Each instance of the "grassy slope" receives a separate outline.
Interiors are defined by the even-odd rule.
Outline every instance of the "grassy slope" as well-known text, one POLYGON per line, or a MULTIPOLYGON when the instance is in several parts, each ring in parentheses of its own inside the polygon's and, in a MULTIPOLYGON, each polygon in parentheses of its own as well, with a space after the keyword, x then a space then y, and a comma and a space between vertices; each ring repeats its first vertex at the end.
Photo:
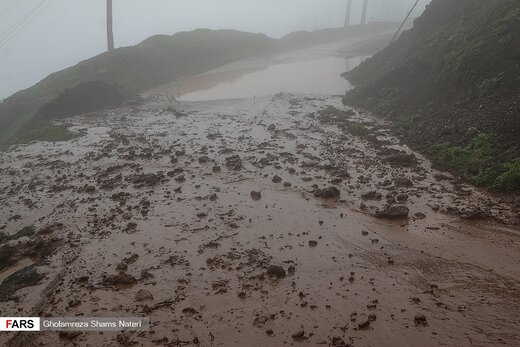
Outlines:
POLYGON ((21 91, 6 99, 0 106, 0 141, 10 137, 32 118, 41 106, 52 100, 66 90, 75 86, 81 82, 96 80, 116 84, 128 95, 135 94, 146 89, 164 84, 179 76, 199 73, 225 64, 229 62, 247 57, 270 52, 276 48, 275 40, 260 34, 253 34, 227 30, 217 31, 197 30, 192 32, 185 32, 170 36, 154 36, 133 47, 121 48, 109 53, 105 53, 84 61, 74 66, 52 74, 31 88, 21 91))
POLYGON ((517 92, 520 88, 518 77, 520 58, 520 2, 513 0, 490 1, 486 0, 434 0, 421 17, 417 19, 412 30, 404 33, 397 42, 364 63, 349 74, 349 79, 359 87, 346 98, 362 100, 372 97, 386 96, 385 89, 392 89, 400 98, 400 108, 407 107, 414 109, 433 98, 447 100, 463 96, 470 97, 480 97, 480 86, 487 80, 495 78, 502 74, 503 76, 495 91, 500 94, 517 92))
MULTIPOLYGON (((411 145, 430 152, 440 165, 458 172, 478 183, 494 186, 497 179, 482 180, 482 176, 501 162, 515 163, 520 154, 520 62, 520 2, 515 0, 434 0, 421 17, 416 20, 414 28, 406 32, 392 45, 365 62, 346 76, 358 87, 346 95, 343 102, 372 110, 393 120, 396 128, 411 145), (497 139, 489 143, 490 156, 477 156, 470 161, 475 165, 468 165, 467 157, 475 143, 479 142, 478 135, 492 134, 497 139)), ((515 164, 508 167, 519 167, 515 164)))

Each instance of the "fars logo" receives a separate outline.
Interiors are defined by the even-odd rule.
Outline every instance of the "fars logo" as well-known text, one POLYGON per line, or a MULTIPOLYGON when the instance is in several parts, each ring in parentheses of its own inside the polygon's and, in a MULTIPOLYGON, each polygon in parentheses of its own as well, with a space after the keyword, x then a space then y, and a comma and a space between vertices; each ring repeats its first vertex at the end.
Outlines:
POLYGON ((40 317, 0 317, 0 331, 40 331, 40 317))

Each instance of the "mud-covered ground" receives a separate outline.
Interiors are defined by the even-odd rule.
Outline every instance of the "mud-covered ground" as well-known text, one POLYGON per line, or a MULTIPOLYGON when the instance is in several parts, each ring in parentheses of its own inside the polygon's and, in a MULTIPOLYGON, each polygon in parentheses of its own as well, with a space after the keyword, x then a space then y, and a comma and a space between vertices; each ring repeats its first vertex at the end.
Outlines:
POLYGON ((23 316, 150 316, 151 330, 132 333, 32 333, 0 335, 0 343, 12 346, 68 345, 89 346, 273 346, 296 345, 318 346, 515 346, 520 340, 520 274, 519 211, 431 167, 430 163, 392 138, 383 124, 368 116, 342 106, 340 98, 281 94, 268 98, 170 104, 159 92, 139 106, 71 119, 73 129, 84 135, 63 143, 35 143, 3 152, 0 161, 0 226, 3 230, 0 252, 0 315, 23 316))

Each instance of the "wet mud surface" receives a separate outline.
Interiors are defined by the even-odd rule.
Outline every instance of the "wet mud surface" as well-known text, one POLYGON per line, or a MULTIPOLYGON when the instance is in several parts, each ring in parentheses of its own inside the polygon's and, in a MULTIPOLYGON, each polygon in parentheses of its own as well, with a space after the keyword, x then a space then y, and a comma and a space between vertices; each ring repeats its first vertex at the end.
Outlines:
POLYGON ((68 345, 89 346, 298 346, 515 346, 520 339, 520 275, 519 210, 432 168, 429 162, 391 137, 385 125, 370 116, 342 106, 340 98, 283 94, 264 98, 171 104, 158 93, 139 106, 72 118, 73 130, 86 132, 84 136, 62 143, 35 143, 3 151, 0 161, 0 221, 2 229, 0 313, 21 316, 143 316, 151 318, 151 329, 147 332, 1 335, 0 343, 12 346, 68 345), (34 233, 12 235, 33 224, 34 233))

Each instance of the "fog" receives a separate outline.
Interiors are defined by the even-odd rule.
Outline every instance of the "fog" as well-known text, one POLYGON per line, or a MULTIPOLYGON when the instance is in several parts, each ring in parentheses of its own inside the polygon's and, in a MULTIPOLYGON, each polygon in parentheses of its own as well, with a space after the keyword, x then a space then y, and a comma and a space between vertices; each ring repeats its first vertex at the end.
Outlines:
MULTIPOLYGON (((19 90, 30 86, 51 73, 103 52, 106 48, 105 19, 105 0, 0 0, 0 98, 4 98, 19 90), (33 9, 37 10, 26 25, 11 28, 33 9), (13 37, 8 33, 17 33, 13 37)), ((116 47, 133 45, 154 34, 168 34, 200 28, 222 29, 228 28, 252 32, 261 32, 272 37, 280 37, 297 30, 312 30, 343 25, 345 12, 346 0, 223 0, 219 1, 211 0, 114 0, 114 30, 116 47)), ((373 0, 369 3, 368 20, 373 21, 401 20, 413 4, 413 0, 373 0)), ((360 19, 362 0, 353 0, 351 24, 357 24, 360 19)), ((423 11, 429 0, 422 0, 412 16, 416 16, 423 11)))

